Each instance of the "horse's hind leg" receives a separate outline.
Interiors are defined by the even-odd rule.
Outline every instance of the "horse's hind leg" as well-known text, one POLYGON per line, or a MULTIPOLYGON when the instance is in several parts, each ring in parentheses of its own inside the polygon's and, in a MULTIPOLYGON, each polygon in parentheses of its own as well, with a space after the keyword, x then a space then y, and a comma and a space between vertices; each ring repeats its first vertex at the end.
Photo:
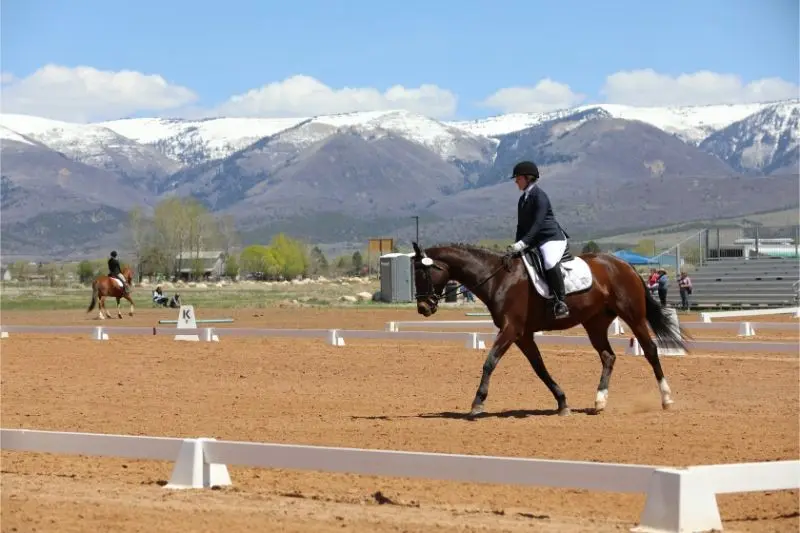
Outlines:
POLYGON ((107 311, 105 311, 105 296, 101 295, 99 297, 98 303, 98 307, 99 319, 103 320, 107 317, 103 313, 107 314, 107 311))
POLYGON ((660 362, 657 345, 650 335, 646 320, 643 318, 637 322, 629 323, 634 334, 642 348, 646 359, 653 369, 656 380, 658 383, 663 409, 668 409, 674 403, 671 394, 671 390, 664 375, 660 362))
POLYGON ((530 336, 524 335, 515 342, 526 357, 537 375, 547 387, 553 395, 557 402, 558 408, 558 414, 562 416, 570 414, 570 409, 567 403, 566 396, 562 389, 558 385, 549 373, 545 365, 540 351, 531 332, 530 336))
POLYGON ((610 344, 608 337, 608 329, 614 318, 602 313, 584 325, 593 348, 598 352, 601 362, 602 368, 595 401, 595 413, 602 412, 606 407, 608 398, 610 378, 613 372, 616 356, 610 344))

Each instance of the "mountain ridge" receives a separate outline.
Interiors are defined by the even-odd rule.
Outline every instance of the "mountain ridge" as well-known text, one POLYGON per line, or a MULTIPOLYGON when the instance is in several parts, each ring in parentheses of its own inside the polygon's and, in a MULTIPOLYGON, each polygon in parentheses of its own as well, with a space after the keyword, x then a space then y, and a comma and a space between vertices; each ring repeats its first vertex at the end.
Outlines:
POLYGON ((107 221, 100 232, 116 227, 119 231, 106 239, 121 238, 123 213, 134 203, 149 208, 166 195, 195 196, 216 213, 234 215, 244 234, 266 236, 276 228, 293 229, 309 239, 366 238, 374 230, 393 235, 408 235, 412 215, 440 221, 441 237, 479 238, 507 233, 508 220, 498 214, 515 205, 517 190, 506 178, 516 160, 533 159, 541 168, 544 184, 566 222, 582 233, 608 228, 611 224, 671 223, 715 213, 734 216, 796 200, 798 156, 797 120, 800 115, 800 99, 774 103, 672 108, 636 108, 607 104, 589 105, 542 114, 506 115, 473 121, 445 122, 402 110, 359 112, 301 118, 253 119, 131 119, 79 125, 20 115, 0 115, 0 142, 3 158, 3 232, 12 229, 19 235, 2 243, 4 251, 50 249, 58 255, 86 248, 79 232, 66 231, 69 224, 88 232, 94 219, 107 221), (108 187, 123 196, 109 203, 93 192, 93 187, 108 187), (70 188, 46 186, 72 175, 70 188), (758 179, 763 189, 755 192, 748 180, 758 179), (705 210, 699 199, 713 200, 713 209, 705 210), (26 229, 25 220, 35 221, 36 231, 26 229))

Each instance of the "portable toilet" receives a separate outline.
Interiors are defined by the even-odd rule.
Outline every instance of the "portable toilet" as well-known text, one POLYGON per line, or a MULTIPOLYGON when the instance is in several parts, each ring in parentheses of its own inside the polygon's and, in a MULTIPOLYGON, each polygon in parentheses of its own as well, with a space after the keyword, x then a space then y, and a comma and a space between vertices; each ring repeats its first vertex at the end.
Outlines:
POLYGON ((401 302, 406 303, 414 301, 415 288, 414 279, 413 259, 414 253, 390 253, 380 256, 380 282, 381 300, 385 302, 401 302))

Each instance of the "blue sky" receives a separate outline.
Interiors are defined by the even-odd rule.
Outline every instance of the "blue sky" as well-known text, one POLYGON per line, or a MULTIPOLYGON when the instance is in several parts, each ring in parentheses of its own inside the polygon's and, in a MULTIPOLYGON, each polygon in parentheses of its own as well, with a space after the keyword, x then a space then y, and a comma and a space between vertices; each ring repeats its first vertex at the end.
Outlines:
MULTIPOLYGON (((383 2, 369 1, 243 1, 210 2, 175 0, 120 2, 85 0, 64 3, 41 0, 4 0, 1 22, 3 79, 23 80, 45 65, 53 64, 71 68, 83 65, 110 71, 130 70, 163 76, 166 81, 197 93, 190 106, 206 109, 221 105, 230 97, 294 75, 307 75, 336 90, 345 87, 373 87, 382 92, 397 83, 409 88, 431 83, 458 96, 453 118, 473 118, 526 107, 508 105, 492 110, 479 103, 504 87, 533 86, 546 77, 583 96, 582 102, 603 101, 606 77, 618 71, 646 69, 671 77, 704 70, 740 76, 743 84, 764 78, 777 78, 798 85, 799 14, 797 0, 707 0, 659 2, 569 0, 480 2, 476 0, 383 2)), ((138 113, 134 106, 123 109, 126 114, 138 113)))

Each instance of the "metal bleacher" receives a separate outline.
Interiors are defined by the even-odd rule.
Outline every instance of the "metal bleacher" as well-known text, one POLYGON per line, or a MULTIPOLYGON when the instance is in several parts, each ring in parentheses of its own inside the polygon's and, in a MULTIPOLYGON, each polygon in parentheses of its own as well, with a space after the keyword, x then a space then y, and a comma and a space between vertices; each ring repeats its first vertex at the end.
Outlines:
MULTIPOLYGON (((799 258, 763 257, 755 258, 723 258, 707 261, 690 274, 693 284, 692 307, 788 307, 798 305, 798 287, 800 287, 800 262, 799 258)), ((675 294, 670 300, 679 300, 679 295, 675 294)))

